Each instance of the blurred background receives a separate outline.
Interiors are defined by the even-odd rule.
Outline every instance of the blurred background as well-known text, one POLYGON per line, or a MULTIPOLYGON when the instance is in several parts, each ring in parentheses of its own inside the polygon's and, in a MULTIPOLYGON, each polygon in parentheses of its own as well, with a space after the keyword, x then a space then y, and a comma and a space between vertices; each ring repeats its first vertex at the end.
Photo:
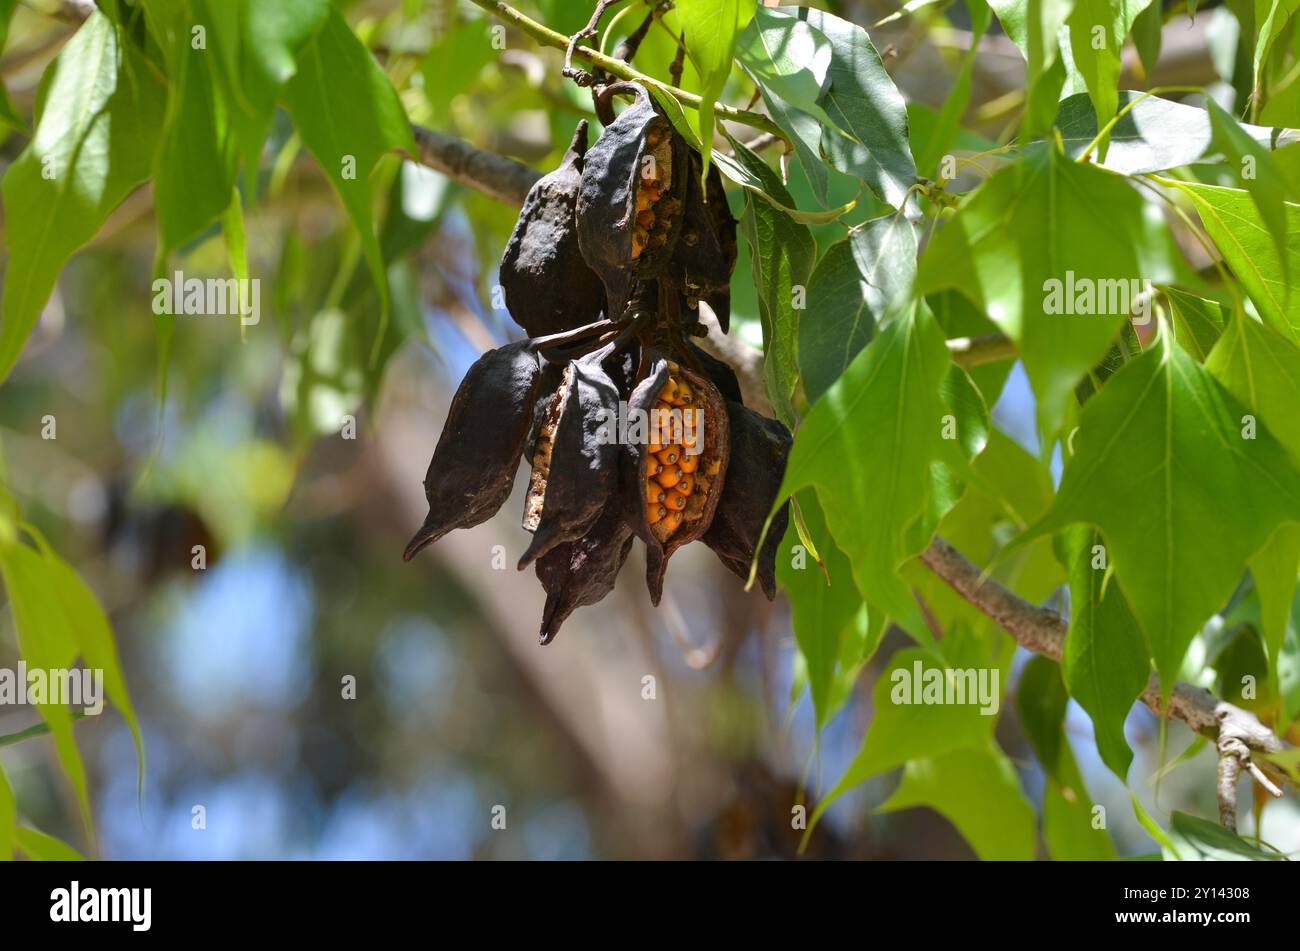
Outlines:
MULTIPOLYGON (((871 689, 890 654, 910 641, 893 631, 857 679, 844 709, 817 738, 783 595, 773 605, 742 587, 702 545, 674 558, 662 607, 648 606, 639 545, 608 600, 575 613, 552 646, 536 645, 543 595, 534 575, 513 570, 527 536, 519 526, 524 476, 499 516, 403 564, 400 553, 425 513, 421 481, 457 381, 482 351, 521 335, 506 312, 489 307, 497 262, 516 212, 416 165, 386 159, 376 174, 395 313, 377 367, 366 364, 379 310, 351 227, 328 182, 280 117, 246 223, 253 275, 262 281, 262 322, 242 332, 234 319, 176 318, 165 402, 158 398, 158 343, 150 307, 156 232, 149 190, 135 192, 67 268, 0 400, 0 428, 12 486, 28 516, 94 588, 112 618, 149 756, 141 798, 131 736, 116 712, 78 724, 104 858, 794 858, 802 832, 791 827, 793 806, 813 807, 845 770, 873 716, 871 689), (43 417, 57 419, 57 439, 42 439, 43 417), (206 550, 206 568, 192 568, 194 545, 206 550)), ((511 32, 505 51, 492 49, 481 12, 465 3, 353 2, 347 16, 389 72, 413 120, 545 169, 553 166, 591 100, 559 75, 560 55, 511 32)), ((941 815, 926 809, 875 813, 899 781, 895 770, 838 799, 809 842, 808 858, 970 858, 972 850, 941 815)), ((968 37, 959 3, 947 19, 901 20, 871 32, 922 127, 946 96, 968 37)), ((1205 752, 1154 781, 1160 763, 1156 720, 1142 709, 1131 714, 1132 788, 1162 822, 1173 808, 1213 816, 1213 759, 1205 752)), ((46 739, 0 750, 25 812, 42 829, 87 850, 73 796, 46 739)), ((74 27, 19 4, 0 65, 19 112, 29 116, 40 74, 74 27)), ((996 140, 1013 116, 1005 104, 1023 74, 1020 54, 996 28, 982 43, 967 125, 996 140)), ((1117 850, 1129 856, 1157 850, 1133 817, 1127 792, 1097 760, 1088 718, 1072 705, 1068 727, 1091 794, 1105 806, 1117 850)), ((1160 82, 1214 82, 1213 10, 1167 28, 1160 82)), ((1018 366, 998 382, 997 425, 1036 452, 1030 391, 1018 366)), ((1020 768, 1026 796, 1038 807, 1044 781, 1008 701, 995 735, 1020 768)), ((215 229, 175 256, 188 275, 226 276, 226 249, 215 229)), ((1282 850, 1300 848, 1300 819, 1293 798, 1270 809, 1264 834, 1282 850)), ((578 30, 591 5, 556 0, 519 5, 565 34, 578 30)), ((742 258, 733 299, 742 338, 758 342, 757 309, 742 258)), ((894 11, 892 2, 825 4, 864 26, 894 11)), ((651 38, 637 59, 641 70, 664 76, 672 48, 651 38)), ((0 611, 0 668, 18 662, 9 610, 0 611)), ((0 708, 0 735, 35 723, 32 711, 0 708)), ((26 136, 5 132, 0 168, 25 146, 26 136)), ((1192 738, 1174 724, 1166 760, 1173 761, 1192 738)), ((801 205, 813 205, 796 166, 790 184, 801 205)), ((1008 697, 1025 658, 1015 657, 1008 697)))

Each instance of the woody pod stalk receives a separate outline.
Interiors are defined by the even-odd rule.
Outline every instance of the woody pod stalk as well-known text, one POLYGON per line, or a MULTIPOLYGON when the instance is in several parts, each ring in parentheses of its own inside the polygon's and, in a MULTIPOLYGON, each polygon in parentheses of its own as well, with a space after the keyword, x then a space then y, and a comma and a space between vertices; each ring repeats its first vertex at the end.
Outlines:
MULTIPOLYGON (((574 609, 600 601, 611 591, 636 539, 646 546, 647 584, 653 604, 661 599, 668 560, 683 546, 700 539, 741 579, 747 579, 768 514, 775 501, 792 441, 786 426, 744 407, 734 371, 690 342, 706 333, 699 319, 699 301, 708 303, 725 331, 736 252, 735 224, 715 165, 703 180, 701 160, 637 83, 617 83, 599 91, 602 115, 616 94, 635 98, 589 147, 587 122, 580 122, 559 167, 539 180, 529 192, 503 256, 499 275, 510 313, 529 338, 487 352, 470 368, 455 394, 423 484, 430 512, 404 552, 407 560, 454 529, 472 527, 494 516, 509 495, 522 457, 531 467, 522 525, 532 536, 518 567, 532 566, 547 593, 539 640, 548 644, 574 609)), ((775 554, 789 515, 782 505, 757 556, 757 578, 769 599, 775 596, 775 554)))

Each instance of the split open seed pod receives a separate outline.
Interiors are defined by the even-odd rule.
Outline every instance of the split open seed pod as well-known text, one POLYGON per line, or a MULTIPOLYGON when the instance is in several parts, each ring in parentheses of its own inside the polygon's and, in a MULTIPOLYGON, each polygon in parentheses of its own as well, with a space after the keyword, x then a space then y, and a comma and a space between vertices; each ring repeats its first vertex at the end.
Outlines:
MULTIPOLYGON (((779 421, 764 417, 737 402, 727 401, 726 408, 729 420, 730 451, 727 476, 711 523, 702 539, 734 574, 747 581, 758 542, 781 485, 792 441, 790 431, 779 421)), ((758 560, 757 577, 767 598, 773 600, 776 592, 775 562, 776 552, 788 526, 788 501, 775 514, 758 560)))
POLYGON ((588 142, 588 123, 583 119, 578 125, 571 144, 559 167, 537 181, 529 191, 504 253, 499 272, 507 308, 516 322, 533 338, 596 322, 604 309, 605 295, 601 279, 586 263, 579 246, 576 224, 575 209, 588 142))
POLYGON ((620 499, 610 499, 594 526, 582 537, 557 545, 536 561, 535 571, 547 594, 539 638, 543 645, 551 643, 563 623, 576 608, 597 603, 610 593, 632 546, 634 535, 622 513, 620 499))
POLYGON ((621 319, 634 281, 653 278, 671 259, 683 219, 689 148, 673 129, 670 121, 657 111, 647 90, 639 84, 620 83, 606 88, 606 94, 632 92, 637 98, 605 130, 585 156, 576 206, 579 245, 589 266, 600 275, 605 287, 610 318, 621 319))
POLYGON ((730 310, 730 283, 737 255, 736 222, 731 213, 717 164, 712 165, 705 185, 701 185, 702 159, 694 150, 686 149, 688 153, 688 171, 685 187, 685 206, 682 226, 671 263, 674 279, 682 287, 688 315, 697 312, 699 300, 707 301, 724 334, 728 331, 730 310))
POLYGON ((405 561, 455 528, 470 528, 492 517, 509 496, 529 432, 542 377, 538 355, 528 340, 488 351, 468 371, 455 394, 423 483, 430 509, 427 518, 405 549, 405 561))
POLYGON ((531 453, 532 473, 526 500, 523 527, 534 535, 519 563, 520 570, 559 544, 582 536, 596 521, 608 501, 617 494, 619 450, 617 428, 619 390, 600 363, 608 354, 603 349, 565 364, 559 386, 537 418, 531 453))
POLYGON ((647 585, 653 604, 659 604, 668 560, 677 549, 702 536, 712 521, 728 470, 729 428, 725 405, 715 386, 704 376, 670 360, 658 351, 649 351, 649 373, 634 390, 628 402, 629 419, 645 413, 650 427, 644 438, 624 446, 622 481, 626 515, 647 549, 647 585))

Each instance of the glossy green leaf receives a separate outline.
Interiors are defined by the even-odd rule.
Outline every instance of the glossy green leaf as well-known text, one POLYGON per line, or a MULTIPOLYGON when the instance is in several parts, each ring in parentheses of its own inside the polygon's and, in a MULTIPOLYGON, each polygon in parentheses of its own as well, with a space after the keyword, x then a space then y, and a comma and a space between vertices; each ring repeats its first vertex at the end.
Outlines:
MULTIPOLYGON (((1073 63, 1084 79, 1097 116, 1104 122, 1113 117, 1118 109, 1118 83, 1121 70, 1121 54, 1125 40, 1136 18, 1154 0, 1075 0, 1073 9, 1067 20, 1073 63)), ((1106 149, 1101 147, 1099 158, 1104 158, 1106 149)))
POLYGON ((832 48, 826 35, 803 21, 760 6, 737 39, 735 51, 737 59, 759 87, 780 105, 798 110, 827 123, 832 121, 823 111, 819 102, 828 83, 828 72, 832 57, 832 48))
POLYGON ((1184 350, 1203 364, 1222 334, 1225 324, 1222 307, 1218 302, 1201 298, 1169 286, 1164 290, 1170 309, 1175 337, 1184 350))
POLYGON ((1276 437, 1280 440, 1296 461, 1300 462, 1300 374, 1300 347, 1265 325, 1243 313, 1237 313, 1205 361, 1205 368, 1276 437))
POLYGON ((1300 339, 1300 293, 1296 293, 1284 277, 1284 273, 1300 274, 1300 204, 1285 203, 1288 264, 1284 267, 1275 243, 1266 225, 1262 222, 1250 194, 1244 190, 1203 184, 1179 183, 1178 187, 1191 198, 1208 233, 1237 278, 1245 288, 1264 319, 1276 330, 1294 339, 1300 339))
POLYGON ((0 323, 0 382, 8 376, 68 257, 93 236, 118 203, 149 175, 163 113, 164 95, 154 71, 131 45, 123 46, 107 17, 94 12, 60 52, 43 79, 38 98, 36 127, 31 142, 5 173, 3 187, 8 257, 0 323))
POLYGON ((1104 762, 1124 783, 1133 755, 1124 734, 1124 725, 1134 703, 1147 686, 1151 667, 1143 634, 1121 588, 1100 564, 1105 551, 1102 536, 1088 526, 1076 526, 1064 534, 1062 544, 1069 574, 1070 594, 1070 625, 1062 661, 1062 674, 1070 692, 1092 720, 1096 748, 1104 762))
POLYGON ((1083 521, 1097 526, 1105 537, 1108 559, 1142 629, 1165 691, 1171 689, 1187 648, 1202 624, 1228 600, 1249 558, 1283 520, 1300 518, 1300 473, 1277 440, 1262 426, 1252 430, 1244 424, 1245 408, 1205 370, 1175 344, 1165 332, 1148 351, 1115 374, 1083 408, 1072 457, 1066 465, 1054 507, 1027 537, 1083 521))
POLYGON ((1284 270, 1282 275, 1285 280, 1288 261, 1286 254, 1287 228, 1285 201, 1287 187, 1284 177, 1269 151, 1263 147, 1230 115, 1211 97, 1206 97, 1206 107, 1209 113, 1216 143, 1224 154, 1236 178, 1250 194, 1260 217, 1274 240, 1278 259, 1284 270))
POLYGON ((827 84, 820 97, 821 108, 839 129, 824 130, 821 147, 833 167, 864 181, 872 192, 892 207, 902 208, 909 188, 916 182, 916 170, 909 143, 906 106, 865 29, 832 14, 811 8, 799 8, 789 15, 805 21, 829 39, 832 51, 827 84))
POLYGON ((799 360, 807 398, 814 403, 838 378, 874 334, 876 326, 883 323, 892 308, 907 305, 915 278, 917 249, 915 226, 901 214, 892 214, 863 223, 846 238, 829 248, 815 269, 808 284, 806 306, 799 320, 799 360))
POLYGON ((1050 432, 1060 423, 1076 382, 1105 355, 1146 281, 1163 282, 1173 276, 1177 254, 1160 214, 1120 177, 1067 159, 1052 150, 1044 150, 989 178, 936 234, 921 259, 917 283, 920 294, 956 287, 984 311, 1016 344, 1038 399, 1040 424, 1050 432), (1092 287, 1092 314, 1066 312, 1078 297, 1075 287, 1092 287))
POLYGON ((870 604, 881 607, 890 617, 901 620, 915 615, 915 602, 897 573, 901 564, 922 550, 929 539, 908 537, 915 524, 926 522, 935 488, 930 478, 933 464, 944 462, 960 470, 965 461, 956 441, 943 438, 946 417, 954 412, 941 394, 945 376, 951 366, 943 336, 927 308, 915 308, 898 317, 858 355, 835 384, 815 404, 798 431, 779 496, 784 498, 807 486, 815 486, 836 542, 851 560, 859 589, 870 604))
POLYGON ((988 0, 1005 32, 1020 49, 1026 60, 1025 87, 1028 91, 1025 124, 1026 131, 1032 134, 1048 127, 1055 115, 1060 89, 1064 78, 1059 49, 1059 35, 1074 6, 1074 0, 988 0))
POLYGON ((698 127, 703 148, 704 170, 707 174, 711 157, 714 121, 714 104, 721 93, 731 70, 737 37, 753 15, 754 4, 745 0, 679 0, 674 7, 682 29, 683 38, 704 86, 700 92, 703 101, 698 113, 698 127))
MULTIPOLYGON (((1093 161, 1116 172, 1133 175, 1176 168, 1194 163, 1206 156, 1213 142, 1213 132, 1209 114, 1205 109, 1125 89, 1119 93, 1118 105, 1127 109, 1108 135, 1109 147, 1103 162, 1093 151, 1093 161)), ((1087 95, 1080 93, 1062 100, 1056 122, 1065 151, 1070 158, 1079 158, 1097 135, 1099 127, 1093 105, 1087 95)), ((1295 130, 1274 129, 1256 125, 1239 124, 1239 128, 1263 148, 1276 149, 1297 139, 1295 130)))
POLYGON ((914 760, 908 763, 899 786, 878 811, 889 812, 920 806, 932 808, 949 820, 967 841, 981 860, 1031 860, 1035 852, 1035 812, 1023 794, 1015 768, 1009 759, 990 745, 984 748, 958 749, 938 757, 914 760))

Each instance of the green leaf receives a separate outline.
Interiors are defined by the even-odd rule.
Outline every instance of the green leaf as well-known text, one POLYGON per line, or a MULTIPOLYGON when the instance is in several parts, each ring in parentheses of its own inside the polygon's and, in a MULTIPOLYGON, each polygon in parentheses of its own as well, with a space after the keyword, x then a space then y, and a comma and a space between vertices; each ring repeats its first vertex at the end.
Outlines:
POLYGON ((970 46, 962 58, 955 81, 928 135, 922 135, 917 128, 912 129, 916 165, 923 175, 936 179, 941 178, 938 164, 942 157, 951 152, 961 130, 961 121, 970 102, 973 73, 981 41, 991 23, 992 11, 984 0, 968 0, 967 7, 972 19, 970 46))
POLYGON ((854 584, 850 562, 830 538, 821 510, 813 493, 804 493, 797 502, 824 564, 818 565, 810 551, 794 552, 794 547, 801 544, 795 525, 791 523, 777 556, 777 579, 790 598, 791 623, 799 649, 805 660, 818 731, 830 721, 847 694, 842 685, 851 684, 874 648, 884 625, 877 625, 876 638, 871 639, 866 607, 854 584))
POLYGON ((1104 828, 1093 826, 1092 802, 1079 770, 1065 732, 1065 723, 1069 700, 1058 664, 1042 656, 1034 656, 1021 671, 1017 699, 1020 720, 1044 770, 1043 833, 1052 857, 1058 860, 1112 860, 1116 854, 1114 846, 1104 828))
MULTIPOLYGON (((61 589, 46 560, 35 550, 13 541, 0 547, 0 574, 9 597, 20 654, 31 668, 53 670, 71 668, 77 652, 74 630, 70 628, 62 607, 67 592, 61 589)), ((74 738, 72 713, 66 705, 46 702, 36 705, 40 716, 48 724, 58 757, 73 786, 87 833, 91 834, 93 828, 84 766, 74 738)))
POLYGON ((1170 845, 1165 847, 1165 860, 1200 861, 1285 861, 1286 857, 1280 853, 1264 851, 1217 824, 1182 812, 1174 811, 1169 832, 1170 845))
MULTIPOLYGON (((1176 168, 1197 162, 1206 156, 1214 138, 1210 115, 1205 109, 1125 89, 1119 93, 1119 107, 1129 107, 1109 133, 1109 150, 1102 161, 1093 153, 1093 160, 1112 171, 1132 175, 1176 168)), ((1088 95, 1080 93, 1062 100, 1056 123, 1067 156, 1077 159, 1093 141, 1099 130, 1096 114, 1088 95)), ((1263 126, 1239 124, 1239 128, 1263 148, 1277 149, 1297 139, 1295 130, 1272 129, 1263 126)))
POLYGON ((31 859, 39 861, 83 861, 84 857, 72 847, 60 840, 31 828, 17 827, 15 831, 15 845, 31 859))
POLYGON ((1161 282, 1172 278, 1178 254, 1159 215, 1153 215, 1137 192, 1121 178, 1093 167, 1069 161, 1054 151, 1045 149, 990 177, 938 232, 921 258, 917 284, 921 295, 955 287, 983 310, 1016 344, 1037 398, 1040 424, 1051 433, 1060 423, 1076 382, 1104 356, 1133 305, 1133 286, 1142 280, 1161 282), (1093 315, 1077 316, 1065 312, 1065 304, 1073 302, 1070 280, 1113 291, 1104 303, 1097 292, 1093 315), (1054 295, 1060 308, 1049 314, 1054 295))
POLYGON ((779 176, 754 153, 724 130, 721 132, 733 146, 734 156, 721 152, 715 152, 713 158, 722 173, 752 194, 761 197, 766 203, 779 210, 799 224, 815 225, 828 223, 841 217, 855 206, 856 198, 835 209, 819 211, 804 211, 794 207, 794 200, 789 194, 779 176))
POLYGON ((1031 860, 1035 853, 1035 812, 1023 793, 1014 767, 1009 759, 991 746, 985 748, 959 749, 938 757, 908 762, 901 784, 878 811, 889 812, 919 806, 931 807, 949 820, 969 843, 978 857, 984 860, 1031 860))
POLYGON ((941 393, 950 364, 944 338, 926 307, 906 311, 861 351, 835 384, 814 405, 798 431, 779 495, 779 501, 807 486, 815 486, 834 539, 851 560, 859 590, 868 602, 900 621, 916 616, 912 595, 896 573, 901 565, 923 549, 938 517, 931 507, 936 489, 931 478, 932 466, 943 461, 960 470, 966 462, 956 441, 943 439, 944 418, 954 412, 941 393))
POLYGON ((834 168, 863 180, 875 195, 895 208, 902 208, 909 188, 916 182, 916 170, 909 143, 906 105, 864 28, 821 10, 800 7, 788 15, 805 21, 830 40, 832 56, 828 72, 828 84, 819 98, 822 109, 838 128, 823 131, 822 149, 834 168))
POLYGON ((917 246, 915 228, 902 214, 892 214, 863 223, 846 238, 828 249, 812 275, 807 290, 807 305, 799 321, 799 359, 807 399, 813 403, 830 387, 873 336, 877 325, 883 323, 891 308, 909 301, 916 271, 917 246))
POLYGON ((411 128, 401 103, 386 74, 336 10, 331 10, 323 28, 308 42, 299 55, 298 70, 284 88, 284 101, 307 148, 314 154, 334 186, 358 229, 363 252, 380 299, 381 317, 372 352, 373 358, 386 333, 389 301, 385 266, 372 220, 370 174, 386 151, 401 151, 412 157, 417 154, 411 128))
POLYGON ((129 45, 121 45, 116 31, 105 15, 93 12, 46 71, 38 95, 34 139, 5 173, 3 187, 8 255, 0 328, 0 383, 8 376, 67 259, 94 234, 118 203, 149 175, 157 136, 163 120, 164 93, 151 66, 129 45))
POLYGON ((1244 190, 1209 185, 1179 182, 1177 186, 1192 199, 1207 231, 1237 278, 1245 288, 1262 316, 1274 329, 1295 340, 1300 329, 1300 293, 1295 293, 1284 274, 1300 274, 1300 205, 1286 202, 1287 263, 1283 262, 1267 227, 1261 220, 1250 194, 1244 190))
MULTIPOLYGON (((1105 122, 1114 116, 1118 107, 1118 83, 1121 70, 1121 54, 1125 38, 1138 15, 1151 4, 1153 0, 1075 0, 1074 8, 1067 21, 1073 62, 1084 79, 1098 118, 1105 122)), ((1104 158, 1106 149, 1102 144, 1099 157, 1104 158)))
POLYGON ((828 124, 832 121, 823 111, 819 102, 828 82, 828 71, 832 56, 832 48, 826 35, 805 22, 776 12, 766 7, 759 7, 736 41, 735 54, 742 66, 764 93, 767 101, 776 100, 781 106, 794 108, 828 124))
MULTIPOLYGON (((797 340, 798 327, 793 288, 806 286, 815 262, 816 244, 810 231, 765 200, 748 193, 740 227, 750 246, 752 275, 757 292, 765 350, 764 376, 769 396, 779 417, 790 427, 794 422, 793 400, 798 381, 797 340)), ((777 176, 753 154, 737 143, 737 157, 752 172, 759 176, 764 188, 781 203, 794 204, 777 176)))
POLYGON ((1163 289, 1170 306, 1174 333, 1180 345, 1199 362, 1203 364, 1223 332, 1225 321, 1221 305, 1215 301, 1204 299, 1172 287, 1167 287, 1163 289))
POLYGON ((714 116, 714 104, 721 93, 731 70, 737 35, 747 24, 754 11, 754 4, 745 0, 678 0, 675 9, 688 51, 703 83, 701 91, 702 103, 698 115, 698 126, 702 143, 703 169, 707 175, 712 151, 714 116))
POLYGON ((1025 131, 1031 135, 1048 127, 1055 115, 1061 86, 1065 76, 1059 53, 1059 35, 1074 6, 1074 0, 988 0, 1006 33, 1019 48, 1026 59, 1025 87, 1028 91, 1026 99, 1025 131))
POLYGON ((1300 3, 1295 0, 1256 0, 1255 8, 1258 31, 1253 61, 1253 87, 1257 92, 1262 91, 1266 63, 1274 43, 1283 33, 1291 19, 1300 7, 1300 3))
POLYGON ((132 734, 137 756, 138 783, 143 787, 145 764, 145 752, 141 728, 127 688, 110 623, 96 596, 72 567, 46 546, 43 539, 39 538, 50 582, 59 597, 59 605, 65 622, 75 641, 78 651, 89 669, 103 671, 105 693, 126 723, 132 734))
POLYGON ((1149 79, 1155 69, 1160 56, 1164 18, 1163 3, 1152 2, 1147 5, 1133 22, 1132 31, 1134 45, 1138 53, 1145 76, 1149 79))
POLYGON ((1005 682, 1006 660, 988 658, 979 639, 966 626, 954 625, 943 645, 947 656, 917 647, 897 651, 873 687, 873 718, 858 752, 843 776, 817 806, 814 822, 837 797, 868 779, 912 760, 940 756, 953 750, 969 748, 983 749, 991 742, 997 712, 983 713, 979 702, 951 703, 916 702, 918 694, 923 701, 927 672, 947 678, 947 668, 983 669, 991 687, 993 675, 997 676, 998 695, 995 702, 1000 703, 1001 685, 1005 682))
POLYGON ((1300 525, 1288 523, 1279 527, 1264 546, 1251 559, 1250 566, 1259 602, 1261 638, 1264 644, 1271 674, 1276 678, 1279 658, 1284 646, 1297 586, 1297 573, 1300 569, 1300 525))
POLYGON ((227 207, 234 182, 235 143, 229 132, 227 117, 219 106, 209 51, 193 49, 191 29, 195 15, 190 3, 162 4, 154 0, 145 9, 154 11, 155 32, 167 60, 171 85, 154 175, 154 198, 160 236, 159 260, 164 262, 167 254, 207 228, 227 207))
POLYGON ((1102 543, 1101 535, 1087 526, 1077 526, 1063 534, 1063 545, 1070 586, 1070 626, 1062 662, 1062 673, 1070 692, 1092 720, 1096 745, 1102 761, 1125 783, 1133 755, 1124 735, 1124 723, 1134 703, 1146 687, 1150 676, 1150 664, 1141 630, 1118 583, 1107 583, 1107 569, 1094 566, 1097 549, 1102 543))
POLYGON ((1264 222, 1276 245, 1277 256, 1283 267, 1283 279, 1287 277, 1288 260, 1286 254, 1287 230, 1285 199, 1287 188, 1283 175, 1270 153, 1245 131, 1237 120, 1226 112, 1208 95, 1205 99, 1217 145, 1222 149, 1236 177, 1250 193, 1260 217, 1264 222))
POLYGON ((232 132, 249 177, 248 200, 254 200, 257 169, 282 87, 297 71, 298 58, 305 44, 321 29, 331 8, 328 0, 278 0, 274 4, 252 0, 194 0, 196 11, 210 27, 211 44, 215 46, 215 64, 232 132))
POLYGON ((1206 369, 1241 403, 1257 416, 1266 428, 1282 442, 1294 460, 1300 462, 1300 415, 1296 411, 1300 404, 1300 348, 1277 332, 1239 311, 1233 318, 1205 362, 1206 369))
POLYGON ((1243 423, 1244 407, 1163 332, 1151 349, 1116 373, 1082 409, 1073 456, 1066 465, 1053 509, 1025 538, 1081 521, 1097 526, 1106 539, 1108 559, 1141 626, 1166 694, 1171 688, 1188 646, 1205 621, 1228 600, 1249 558, 1283 520, 1300 518, 1300 473, 1275 438, 1261 425, 1251 438, 1243 423))

